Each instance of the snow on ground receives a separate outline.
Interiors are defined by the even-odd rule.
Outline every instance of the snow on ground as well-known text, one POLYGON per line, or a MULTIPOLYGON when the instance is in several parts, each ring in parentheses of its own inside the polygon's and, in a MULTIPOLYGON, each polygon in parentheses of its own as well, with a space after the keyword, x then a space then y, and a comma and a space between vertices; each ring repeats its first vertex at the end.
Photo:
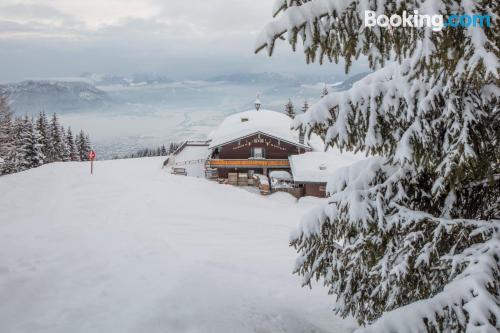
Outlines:
POLYGON ((96 162, 94 176, 88 176, 89 166, 85 163, 59 163, 0 178, 0 332, 7 332, 278 332, 351 332, 355 326, 351 320, 342 320, 332 315, 333 298, 322 288, 309 289, 300 287, 300 278, 291 274, 296 253, 288 247, 289 232, 299 221, 301 214, 314 203, 300 204, 284 195, 263 197, 243 189, 214 183, 203 179, 170 175, 160 168, 164 158, 96 162))

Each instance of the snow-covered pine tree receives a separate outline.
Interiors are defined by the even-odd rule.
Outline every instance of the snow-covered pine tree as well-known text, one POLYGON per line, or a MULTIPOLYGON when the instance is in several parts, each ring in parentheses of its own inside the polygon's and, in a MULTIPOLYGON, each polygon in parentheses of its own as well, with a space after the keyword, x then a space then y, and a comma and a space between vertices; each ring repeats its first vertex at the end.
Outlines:
POLYGON ((88 134, 85 134, 85 144, 84 146, 86 155, 88 156, 88 155, 92 149, 92 144, 90 138, 88 134))
POLYGON ((177 149, 180 145, 180 144, 173 142, 171 142, 169 146, 168 154, 169 152, 169 154, 173 154, 177 149))
POLYGON ((44 160, 46 162, 53 162, 52 149, 52 143, 51 139, 49 122, 48 122, 46 114, 42 110, 39 114, 36 120, 36 129, 40 136, 40 142, 42 145, 42 152, 45 157, 44 160))
POLYGON ((309 104, 307 100, 307 97, 304 101, 304 102, 302 106, 301 111, 304 113, 306 113, 309 108, 309 104))
POLYGON ((51 120, 49 128, 50 129, 50 133, 51 149, 49 162, 64 161, 64 133, 62 133, 58 118, 56 113, 54 113, 51 120))
POLYGON ((159 156, 167 156, 168 154, 167 155, 167 150, 164 144, 163 146, 162 144, 161 149, 161 155, 159 156))
POLYGON ((320 97, 322 98, 326 96, 326 94, 327 96, 329 92, 326 84, 324 84, 324 86, 321 92, 321 93, 320 97))
POLYGON ((35 121, 32 117, 29 119, 25 119, 28 121, 29 133, 29 144, 27 147, 27 157, 30 163, 30 168, 35 168, 40 166, 44 164, 45 157, 42 149, 43 145, 41 142, 42 139, 40 133, 37 131, 35 121))
POLYGON ((61 142, 61 158, 63 162, 71 161, 70 151, 67 134, 65 128, 62 126, 60 126, 61 142))
POLYGON ((79 161, 87 161, 88 159, 85 150, 85 145, 86 147, 85 140, 85 135, 82 129, 77 135, 75 141, 78 158, 79 161))
POLYGON ((294 106, 290 98, 287 103, 285 105, 285 112, 291 119, 295 118, 295 113, 294 106))
POLYGON ((361 324, 370 324, 362 332, 497 332, 500 328, 500 198, 499 31, 496 1, 442 0, 277 0, 274 9, 275 20, 267 24, 257 41, 256 51, 266 49, 271 56, 276 41, 284 34, 294 49, 301 39, 307 62, 344 59, 347 71, 360 55, 366 56, 374 73, 355 83, 349 91, 330 93, 313 106, 306 114, 297 116, 293 125, 320 134, 327 144, 341 149, 363 151, 373 156, 362 162, 338 171, 328 184, 329 204, 307 215, 290 242, 299 253, 295 272, 304 276, 304 285, 310 285, 313 279, 321 280, 337 298, 335 311, 342 316, 354 315, 361 324), (490 15, 493 21, 490 27, 447 27, 438 32, 428 28, 402 28, 364 27, 362 19, 366 9, 387 16, 417 9, 423 15, 462 13, 469 15, 490 15))
POLYGON ((69 160, 72 161, 77 161, 79 160, 74 137, 70 126, 68 129, 66 135, 66 142, 68 147, 69 155, 69 160))
POLYGON ((16 141, 16 161, 15 172, 18 172, 30 169, 31 167, 30 151, 31 141, 31 129, 28 117, 26 116, 22 118, 16 118, 14 122, 14 129, 16 141))
POLYGON ((8 174, 15 172, 15 157, 16 159, 15 150, 15 137, 13 125, 12 114, 8 105, 7 100, 5 96, 0 95, 0 175, 8 174))
POLYGON ((78 156, 80 161, 87 161, 89 160, 88 155, 91 150, 91 145, 90 141, 89 136, 84 133, 82 129, 77 136, 75 141, 76 143, 76 147, 78 156))

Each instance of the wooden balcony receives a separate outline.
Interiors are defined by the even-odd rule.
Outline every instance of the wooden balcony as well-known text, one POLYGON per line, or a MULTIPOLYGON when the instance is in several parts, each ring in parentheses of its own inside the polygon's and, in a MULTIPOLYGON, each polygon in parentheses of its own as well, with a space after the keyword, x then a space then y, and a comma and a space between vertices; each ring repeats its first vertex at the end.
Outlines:
POLYGON ((290 167, 288 159, 211 159, 207 161, 208 166, 212 168, 274 168, 288 168, 290 167))

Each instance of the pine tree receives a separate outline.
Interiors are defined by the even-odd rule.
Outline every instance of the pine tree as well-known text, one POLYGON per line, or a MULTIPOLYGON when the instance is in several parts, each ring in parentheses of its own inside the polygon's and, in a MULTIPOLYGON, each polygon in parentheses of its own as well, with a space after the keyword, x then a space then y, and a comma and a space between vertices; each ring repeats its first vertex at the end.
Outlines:
POLYGON ((44 162, 52 162, 54 159, 52 155, 52 151, 53 151, 51 138, 49 122, 48 122, 46 114, 42 110, 39 114, 36 121, 36 131, 39 133, 42 152, 44 156, 44 162))
POLYGON ((307 100, 308 99, 305 99, 302 107, 301 110, 303 113, 307 112, 307 111, 309 108, 309 104, 307 100))
POLYGON ((56 113, 54 113, 51 120, 50 127, 49 125, 50 132, 51 150, 49 154, 50 158, 49 161, 51 162, 64 161, 64 144, 63 133, 61 133, 61 129, 58 118, 56 113))
POLYGON ((355 83, 349 91, 330 93, 297 119, 306 130, 320 134, 328 145, 348 150, 362 150, 373 156, 363 162, 338 171, 328 184, 329 204, 309 216, 294 234, 291 244, 300 254, 295 272, 304 276, 304 284, 309 286, 314 279, 322 281, 337 298, 335 312, 343 316, 354 315, 361 324, 371 324, 361 332, 494 332, 500 330, 500 161, 500 135, 498 42, 499 28, 497 22, 488 28, 470 27, 445 28, 438 32, 428 28, 404 28, 364 27, 363 12, 370 9, 387 16, 417 9, 428 15, 466 11, 469 15, 488 15, 495 18, 496 1, 435 0, 431 1, 277 0, 275 7, 275 18, 258 37, 256 52, 265 48, 272 55, 276 41, 285 34, 293 48, 302 40, 307 62, 328 60, 338 62, 342 57, 349 71, 354 58, 365 55, 374 73, 355 83))
POLYGON ((68 127, 67 133, 66 136, 66 141, 68 148, 69 156, 69 160, 72 161, 77 161, 79 160, 74 137, 72 133, 71 127, 68 127))
POLYGON ((161 147, 161 151, 160 155, 161 154, 160 156, 166 156, 168 155, 165 145, 162 145, 161 147))
POLYGON ((8 174, 14 172, 15 172, 15 138, 13 126, 12 115, 8 105, 7 100, 5 96, 0 95, 0 175, 8 174))
POLYGON ((177 148, 181 145, 177 144, 179 143, 171 142, 169 146, 168 154, 173 154, 177 148))
POLYGON ((60 126, 60 130, 59 130, 61 137, 61 160, 65 162, 70 161, 71 161, 71 159, 70 154, 71 154, 69 146, 68 139, 66 132, 66 131, 63 126, 60 126))
POLYGON ((83 131, 82 129, 76 137, 75 141, 78 159, 80 161, 86 161, 88 160, 87 157, 85 150, 85 135, 83 131))
POLYGON ((92 146, 89 135, 87 133, 85 136, 85 145, 84 145, 86 154, 88 157, 88 155, 92 149, 92 146))
POLYGON ((294 106, 290 98, 287 103, 285 105, 285 112, 291 119, 295 118, 295 114, 296 115, 294 110, 294 106))
POLYGON ((40 133, 36 129, 35 121, 26 117, 24 121, 26 125, 25 125, 29 133, 26 148, 26 158, 29 164, 29 168, 35 168, 40 166, 44 164, 44 159, 45 157, 42 150, 43 145, 41 142, 41 137, 40 133))
POLYGON ((91 150, 91 146, 89 136, 85 134, 82 129, 78 135, 77 136, 76 141, 76 148, 78 157, 80 161, 87 161, 89 160, 88 155, 91 150))
POLYGON ((15 171, 18 172, 26 170, 31 168, 30 150, 31 142, 31 129, 28 117, 26 116, 23 118, 16 118, 14 122, 14 129, 16 140, 16 160, 15 171))

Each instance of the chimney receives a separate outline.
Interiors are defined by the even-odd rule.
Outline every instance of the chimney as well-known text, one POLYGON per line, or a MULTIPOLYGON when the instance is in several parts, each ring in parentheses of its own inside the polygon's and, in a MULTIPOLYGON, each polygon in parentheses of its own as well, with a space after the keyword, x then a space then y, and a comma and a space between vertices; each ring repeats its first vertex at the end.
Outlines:
POLYGON ((261 102, 258 94, 257 97, 257 98, 254 103, 256 111, 259 111, 261 107, 261 102))

